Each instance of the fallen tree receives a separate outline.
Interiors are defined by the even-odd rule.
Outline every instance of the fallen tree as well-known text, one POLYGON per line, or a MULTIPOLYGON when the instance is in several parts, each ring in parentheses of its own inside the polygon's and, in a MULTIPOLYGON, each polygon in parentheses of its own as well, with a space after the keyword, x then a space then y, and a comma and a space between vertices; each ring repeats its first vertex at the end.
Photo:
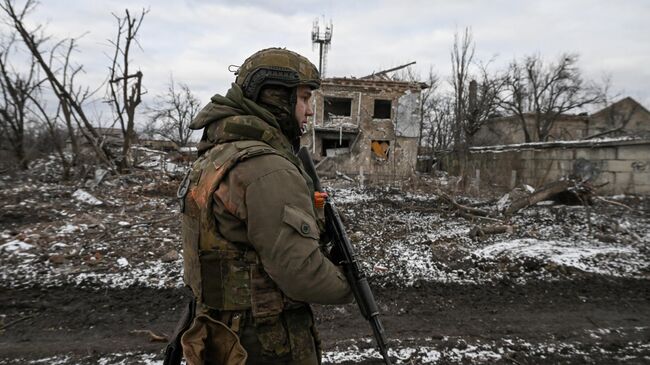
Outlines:
POLYGON ((520 210, 535 204, 541 201, 546 200, 564 191, 575 184, 569 180, 562 180, 553 182, 525 197, 512 202, 508 208, 504 210, 504 215, 508 217, 512 215, 520 210))

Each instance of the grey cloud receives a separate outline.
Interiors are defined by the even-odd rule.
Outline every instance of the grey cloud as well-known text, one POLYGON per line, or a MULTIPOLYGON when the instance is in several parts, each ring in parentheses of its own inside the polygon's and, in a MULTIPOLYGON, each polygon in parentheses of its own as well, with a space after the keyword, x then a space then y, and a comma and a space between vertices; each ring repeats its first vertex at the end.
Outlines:
POLYGON ((328 76, 359 76, 414 60, 421 74, 425 75, 431 65, 444 77, 450 73, 449 52, 454 31, 471 25, 477 43, 476 56, 485 61, 498 54, 494 67, 503 67, 514 58, 537 52, 552 60, 563 51, 578 52, 586 75, 596 78, 603 73, 611 73, 615 88, 625 90, 648 107, 650 76, 645 70, 650 62, 650 43, 646 39, 650 29, 646 16, 650 9, 650 2, 638 0, 616 2, 579 0, 571 1, 416 1, 264 1, 260 0, 226 1, 191 0, 181 1, 164 0, 156 1, 92 1, 70 0, 62 7, 59 2, 43 2, 33 15, 40 21, 49 20, 49 29, 61 36, 77 35, 90 30, 79 45, 84 49, 77 57, 86 67, 91 80, 100 80, 106 69, 106 39, 114 37, 115 27, 111 12, 121 13, 126 6, 135 11, 144 7, 151 9, 144 22, 140 38, 145 52, 134 52, 134 64, 142 68, 150 97, 162 91, 171 74, 179 81, 187 83, 204 101, 217 92, 225 92, 234 76, 226 70, 228 65, 240 63, 255 50, 270 46, 283 46, 304 54, 316 63, 318 51, 312 51, 310 32, 313 19, 322 15, 334 22, 334 36, 328 62, 328 76))

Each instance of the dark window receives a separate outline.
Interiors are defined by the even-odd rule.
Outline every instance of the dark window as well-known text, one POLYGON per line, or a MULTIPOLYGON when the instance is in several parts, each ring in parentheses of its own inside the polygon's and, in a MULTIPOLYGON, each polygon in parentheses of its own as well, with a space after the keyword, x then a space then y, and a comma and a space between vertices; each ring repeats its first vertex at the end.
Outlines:
POLYGON ((385 140, 371 140, 371 148, 373 155, 376 160, 384 161, 388 160, 390 151, 390 142, 385 140))
POLYGON ((351 116, 351 112, 352 98, 347 98, 325 97, 324 102, 324 117, 326 121, 330 121, 330 116, 338 116, 347 117, 351 116))
MULTIPOLYGON (((322 141, 322 147, 321 156, 328 156, 327 150, 346 149, 338 152, 349 152, 350 140, 346 139, 338 140, 340 139, 327 139, 323 138, 322 141)), ((329 155, 337 154, 335 152, 331 151, 329 155)))
POLYGON ((390 119, 391 117, 391 100, 387 100, 375 99, 374 103, 374 107, 373 118, 378 119, 390 119))

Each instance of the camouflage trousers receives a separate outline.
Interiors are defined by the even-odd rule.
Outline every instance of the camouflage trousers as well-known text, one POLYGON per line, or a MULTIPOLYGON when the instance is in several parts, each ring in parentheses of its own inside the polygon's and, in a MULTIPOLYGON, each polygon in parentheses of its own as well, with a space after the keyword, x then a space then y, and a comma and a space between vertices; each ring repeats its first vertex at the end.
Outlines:
POLYGON ((250 311, 242 312, 203 310, 194 318, 190 327, 181 337, 182 351, 188 365, 242 365, 246 364, 279 365, 320 365, 321 357, 320 340, 314 326, 313 315, 309 306, 303 305, 297 308, 286 309, 278 315, 259 318, 253 318, 250 311))
POLYGON ((290 365, 319 365, 321 361, 320 340, 314 326, 313 316, 310 308, 305 306, 295 309, 289 309, 274 317, 262 319, 246 318, 239 332, 240 341, 248 355, 246 363, 251 364, 273 365, 277 364, 290 365))

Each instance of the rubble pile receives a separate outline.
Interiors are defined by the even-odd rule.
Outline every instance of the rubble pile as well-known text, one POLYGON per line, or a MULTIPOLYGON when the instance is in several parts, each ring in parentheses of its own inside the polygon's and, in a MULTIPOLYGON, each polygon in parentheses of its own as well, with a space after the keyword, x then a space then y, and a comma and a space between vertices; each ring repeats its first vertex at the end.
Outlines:
POLYGON ((61 184, 31 181, 17 186, 11 185, 11 179, 6 178, 1 181, 0 199, 5 203, 0 219, 0 260, 4 269, 0 272, 0 279, 4 287, 53 287, 70 284, 86 287, 108 286, 113 287, 143 286, 166 287, 181 285, 181 263, 178 243, 180 227, 177 219, 178 205, 174 197, 178 181, 164 175, 144 171, 133 174, 107 177, 93 190, 86 188, 87 182, 61 184))

